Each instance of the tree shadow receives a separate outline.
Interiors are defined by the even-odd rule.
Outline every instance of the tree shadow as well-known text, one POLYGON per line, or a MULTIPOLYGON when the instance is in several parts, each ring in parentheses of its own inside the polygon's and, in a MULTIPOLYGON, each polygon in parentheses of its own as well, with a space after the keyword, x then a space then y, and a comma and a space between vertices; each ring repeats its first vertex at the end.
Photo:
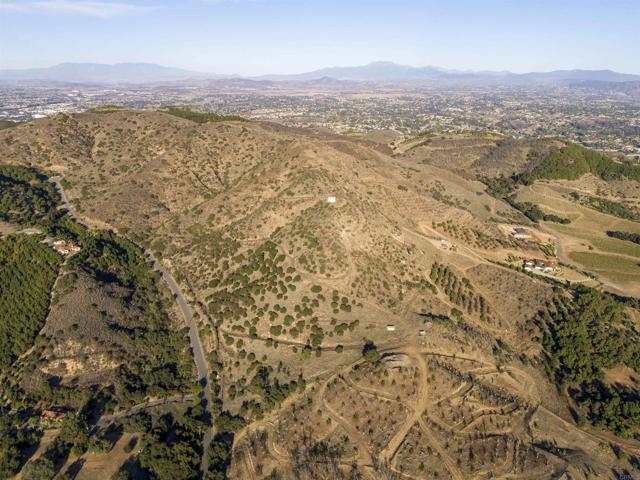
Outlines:
POLYGON ((111 424, 104 432, 101 436, 105 439, 109 441, 112 445, 116 443, 123 435, 123 426, 115 424, 111 424))
POLYGON ((143 469, 141 467, 136 457, 127 459, 121 467, 120 466, 119 472, 124 472, 128 476, 122 478, 124 478, 139 480, 149 480, 150 478, 149 473, 143 469))
POLYGON ((82 458, 80 458, 77 460, 68 467, 65 473, 71 480, 75 479, 83 467, 86 462, 86 460, 82 458))

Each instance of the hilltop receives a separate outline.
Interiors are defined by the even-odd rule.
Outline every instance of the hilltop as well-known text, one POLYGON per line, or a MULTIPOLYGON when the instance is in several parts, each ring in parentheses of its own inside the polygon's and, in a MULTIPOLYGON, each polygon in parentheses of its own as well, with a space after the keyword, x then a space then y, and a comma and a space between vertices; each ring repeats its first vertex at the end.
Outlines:
MULTIPOLYGON (((92 231, 105 230, 153 255, 174 276, 192 311, 208 363, 215 405, 214 438, 207 454, 212 478, 282 478, 485 478, 489 473, 504 478, 588 478, 589 472, 606 479, 625 472, 638 473, 640 458, 638 395, 638 295, 640 254, 633 242, 608 236, 606 229, 640 234, 635 216, 639 191, 634 167, 554 139, 520 141, 492 134, 347 137, 325 132, 177 110, 143 111, 108 108, 74 115, 58 115, 1 130, 2 164, 32 168, 45 177, 58 176, 77 221, 92 231), (522 269, 525 259, 552 265, 552 273, 522 269), (615 178, 605 176, 603 165, 617 165, 615 178)), ((85 268, 59 308, 52 308, 37 339, 68 319, 67 305, 92 313, 86 292, 102 291, 93 331, 109 318, 130 318, 137 306, 119 301, 137 281, 125 286, 90 276, 85 268)), ((74 388, 73 374, 91 368, 96 375, 79 379, 101 391, 123 364, 129 341, 119 339, 123 353, 103 360, 80 357, 66 372, 49 361, 36 364, 41 374, 55 370, 60 382, 74 388)), ((156 449, 118 451, 118 462, 154 473, 156 449)), ((126 428, 162 445, 171 443, 153 408, 147 409, 154 427, 137 424, 126 428)), ((176 468, 175 478, 193 478, 194 473, 176 468)), ((14 213, 3 221, 10 226, 18 221, 14 213)), ((83 453, 87 466, 96 459, 83 453)))

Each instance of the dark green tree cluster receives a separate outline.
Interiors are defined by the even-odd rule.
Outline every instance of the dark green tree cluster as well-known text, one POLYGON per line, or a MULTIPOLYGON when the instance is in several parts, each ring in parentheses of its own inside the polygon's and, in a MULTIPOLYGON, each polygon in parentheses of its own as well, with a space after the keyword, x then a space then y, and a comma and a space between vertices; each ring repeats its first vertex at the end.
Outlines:
POLYGON ((592 196, 583 197, 583 204, 584 204, 600 212, 608 214, 621 218, 633 221, 640 221, 640 209, 629 204, 600 197, 592 196))
POLYGON ((61 257, 48 247, 40 242, 38 237, 18 236, 9 236, 0 243, 0 368, 8 366, 11 362, 31 346, 38 332, 42 327, 48 313, 51 291, 56 278, 61 261, 61 257))
POLYGON ((56 209, 58 202, 58 196, 52 184, 48 182, 45 176, 32 169, 19 166, 0 165, 0 220, 21 225, 53 225, 64 214, 56 209))
POLYGON ((225 410, 220 412, 215 418, 214 423, 216 429, 219 433, 230 434, 235 432, 239 430, 247 424, 243 416, 239 415, 234 415, 229 412, 225 410))
POLYGON ((205 480, 224 480, 228 478, 226 473, 231 461, 231 454, 233 443, 233 435, 228 433, 217 433, 214 437, 207 451, 209 465, 209 469, 205 476, 205 480))
POLYGON ((248 388, 249 392, 259 397, 261 402, 249 401, 245 401, 241 409, 240 413, 243 417, 249 412, 253 418, 260 419, 267 412, 273 409, 299 388, 304 388, 304 380, 301 378, 285 383, 281 383, 276 379, 272 379, 269 367, 262 366, 258 370, 249 384, 248 388))
POLYGON ((546 352, 548 353, 555 378, 559 384, 578 387, 575 393, 576 400, 586 405, 591 420, 603 426, 619 425, 613 429, 618 433, 628 433, 630 428, 640 428, 640 420, 635 409, 628 403, 633 395, 637 398, 637 392, 627 395, 616 393, 600 381, 604 376, 603 369, 610 368, 619 365, 625 365, 640 372, 640 334, 630 321, 624 310, 624 305, 612 296, 580 285, 573 293, 573 298, 557 296, 551 306, 541 314, 541 326, 544 332, 542 340, 546 352), (616 419, 602 416, 614 413, 622 415, 616 419))
MULTIPOLYGON (((518 203, 515 199, 515 191, 519 185, 530 185, 537 179, 565 179, 572 180, 580 178, 585 174, 590 173, 604 180, 613 180, 625 178, 640 181, 640 165, 627 162, 619 162, 604 154, 570 143, 554 151, 535 167, 531 170, 509 176, 500 175, 494 178, 483 176, 478 177, 487 187, 487 193, 505 201, 535 222, 542 220, 568 224, 568 219, 552 215, 545 215, 537 206, 527 203, 518 203)), ((639 218, 638 214, 635 210, 624 204, 597 197, 589 197, 586 202, 592 208, 624 218, 635 220, 639 218)))
POLYGON ((86 451, 89 444, 89 426, 83 413, 70 414, 65 417, 61 426, 60 431, 54 440, 47 448, 41 457, 26 464, 21 473, 21 477, 26 479, 43 480, 50 480, 54 478, 56 467, 64 463, 71 453, 79 457, 86 451))
POLYGON ((65 458, 70 453, 80 457, 87 449, 89 445, 89 423, 85 411, 81 409, 78 413, 69 413, 64 419, 60 428, 60 432, 53 442, 48 448, 45 455, 56 463, 65 458))
POLYGON ((143 447, 138 458, 141 467, 146 470, 151 477, 158 480, 190 480, 199 478, 199 469, 202 450, 201 451, 202 438, 206 429, 205 412, 203 405, 199 404, 188 409, 184 415, 175 418, 172 414, 168 413, 158 418, 154 418, 150 432, 143 437, 143 447))
POLYGON ((527 217, 532 221, 537 223, 542 220, 545 221, 566 224, 570 223, 570 219, 552 214, 547 214, 542 211, 539 206, 529 202, 518 202, 515 197, 516 188, 520 185, 529 185, 533 180, 532 175, 528 173, 518 174, 507 177, 502 175, 494 178, 484 176, 479 178, 487 187, 487 193, 495 197, 504 201, 527 217))
POLYGON ((373 341, 367 340, 363 347, 362 354, 365 360, 370 363, 378 363, 382 357, 373 341))
POLYGON ((542 211, 539 206, 530 202, 517 202, 511 196, 506 199, 510 205, 518 210, 532 221, 537 223, 541 221, 553 222, 563 224, 570 224, 570 219, 552 214, 547 214, 542 211))
POLYGON ((515 191, 519 183, 519 179, 518 175, 508 176, 501 175, 494 177, 479 176, 479 178, 487 187, 486 192, 490 195, 497 198, 505 198, 511 196, 515 191))
POLYGON ((51 461, 47 456, 42 456, 34 460, 27 463, 21 472, 21 476, 24 478, 28 478, 32 480, 53 480, 56 471, 56 467, 53 461, 51 461))
POLYGON ((141 411, 133 415, 130 415, 122 418, 117 421, 117 425, 125 432, 131 433, 142 432, 146 432, 150 431, 152 423, 152 419, 150 415, 145 411, 141 411))
POLYGON ((79 254, 72 257, 72 265, 79 266, 96 278, 105 283, 116 283, 123 287, 132 289, 132 295, 144 296, 146 294, 151 294, 155 286, 155 280, 152 274, 150 264, 139 247, 111 231, 98 231, 94 232, 84 232, 81 239, 82 245, 82 250, 79 254))
POLYGON ((587 417, 596 427, 611 430, 624 437, 630 437, 640 430, 640 393, 627 388, 610 388, 600 381, 596 380, 583 385, 577 399, 587 411, 587 417))
POLYGON ((640 234, 631 232, 613 231, 606 231, 607 235, 610 237, 632 242, 640 245, 640 234))
POLYGON ((546 328, 543 342, 546 350, 551 353, 558 369, 559 381, 564 382, 582 383, 602 378, 602 369, 621 364, 627 365, 635 369, 640 369, 640 336, 628 319, 621 304, 612 297, 596 290, 580 287, 575 291, 576 298, 570 300, 557 296, 551 309, 543 312, 542 318, 546 328))
POLYGON ((161 111, 172 115, 199 123, 204 123, 226 121, 248 121, 242 117, 233 115, 222 115, 211 113, 206 113, 194 111, 188 108, 184 107, 171 106, 163 109, 161 111))
POLYGON ((531 176, 536 179, 565 179, 572 180, 580 178, 585 174, 590 173, 604 180, 614 180, 624 178, 640 181, 640 166, 630 163, 616 161, 604 154, 569 142, 566 146, 553 152, 535 168, 531 171, 531 176))
POLYGON ((29 429, 20 429, 16 426, 13 418, 4 409, 0 409, 0 479, 10 478, 18 472, 24 460, 23 454, 25 450, 34 445, 39 441, 39 432, 29 429))

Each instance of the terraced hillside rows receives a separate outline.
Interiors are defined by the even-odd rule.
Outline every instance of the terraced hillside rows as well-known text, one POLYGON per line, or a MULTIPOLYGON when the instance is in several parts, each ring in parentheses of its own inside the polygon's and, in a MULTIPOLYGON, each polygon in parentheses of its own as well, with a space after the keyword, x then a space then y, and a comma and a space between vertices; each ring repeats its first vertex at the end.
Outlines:
MULTIPOLYGON (((559 384, 548 332, 556 331, 539 320, 564 295, 569 303, 580 294, 565 285, 565 268, 545 277, 521 270, 523 259, 553 259, 556 246, 548 244, 549 235, 503 199, 487 193, 485 184, 460 171, 470 165, 494 174, 512 167, 533 166, 557 147, 556 142, 520 142, 502 139, 436 139, 392 154, 387 146, 360 139, 244 121, 195 122, 163 112, 117 110, 51 117, 0 132, 3 163, 31 166, 49 175, 57 175, 81 222, 93 228, 110 229, 153 252, 164 269, 171 273, 189 302, 207 358, 214 398, 213 440, 208 450, 209 478, 508 478, 587 478, 590 472, 605 478, 638 470, 640 452, 636 426, 625 439, 597 426, 580 394, 591 392, 580 384, 559 384), (515 238, 510 229, 515 219, 532 232, 528 239, 515 238), (457 151, 460 164, 446 163, 457 151)), ((200 411, 183 411, 169 418, 171 401, 131 415, 131 430, 164 447, 132 453, 123 469, 133 476, 138 467, 151 471, 171 446, 171 427, 187 438, 200 411)), ((80 274, 59 294, 60 308, 91 303, 96 285, 80 274)), ((633 300, 616 297, 621 302, 620 331, 635 332, 640 315, 633 300)), ((635 368, 622 354, 611 368, 631 368, 624 392, 638 392, 635 368)), ((47 351, 50 373, 75 372, 73 363, 54 362, 59 350, 47 351)), ((125 290, 109 289, 102 319, 117 315, 111 300, 128 294, 125 290)), ((76 319, 69 310, 66 328, 83 330, 102 318, 76 319)), ((108 367, 97 351, 90 362, 108 367)), ((92 342, 99 346, 110 339, 101 333, 92 342)), ((629 425, 636 425, 636 414, 629 412, 629 425)), ((174 478, 192 478, 180 470, 174 478)))

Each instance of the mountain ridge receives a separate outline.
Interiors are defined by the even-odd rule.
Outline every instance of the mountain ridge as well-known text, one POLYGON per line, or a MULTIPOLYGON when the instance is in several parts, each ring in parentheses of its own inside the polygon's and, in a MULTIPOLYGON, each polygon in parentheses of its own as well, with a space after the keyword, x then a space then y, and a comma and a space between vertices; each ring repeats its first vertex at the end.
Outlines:
POLYGON ((640 75, 621 73, 606 69, 596 70, 575 69, 538 72, 514 73, 506 70, 498 71, 483 70, 479 71, 447 69, 435 66, 416 67, 398 64, 393 62, 373 62, 368 64, 360 66, 331 67, 290 75, 264 75, 253 78, 268 80, 308 80, 326 77, 334 78, 338 80, 379 80, 383 81, 404 80, 472 80, 487 80, 496 79, 520 81, 596 80, 614 82, 640 80, 640 75))
POLYGON ((378 61, 364 65, 327 67, 311 71, 294 74, 269 74, 253 76, 228 75, 195 71, 149 63, 122 63, 112 64, 90 63, 63 63, 45 68, 0 70, 0 81, 18 81, 35 80, 80 83, 150 83, 168 81, 232 79, 242 79, 256 81, 314 81, 325 79, 348 81, 387 82, 474 82, 524 84, 567 83, 585 81, 622 82, 631 81, 640 81, 640 75, 622 73, 607 69, 593 70, 575 69, 540 72, 515 73, 508 71, 493 71, 487 70, 477 71, 446 69, 435 66, 416 67, 385 61, 378 61))
POLYGON ((143 62, 131 62, 111 64, 75 62, 65 62, 50 67, 29 69, 0 70, 0 80, 14 81, 27 80, 39 80, 78 83, 151 83, 161 81, 170 81, 194 79, 216 79, 231 78, 235 75, 222 75, 195 71, 143 62))

